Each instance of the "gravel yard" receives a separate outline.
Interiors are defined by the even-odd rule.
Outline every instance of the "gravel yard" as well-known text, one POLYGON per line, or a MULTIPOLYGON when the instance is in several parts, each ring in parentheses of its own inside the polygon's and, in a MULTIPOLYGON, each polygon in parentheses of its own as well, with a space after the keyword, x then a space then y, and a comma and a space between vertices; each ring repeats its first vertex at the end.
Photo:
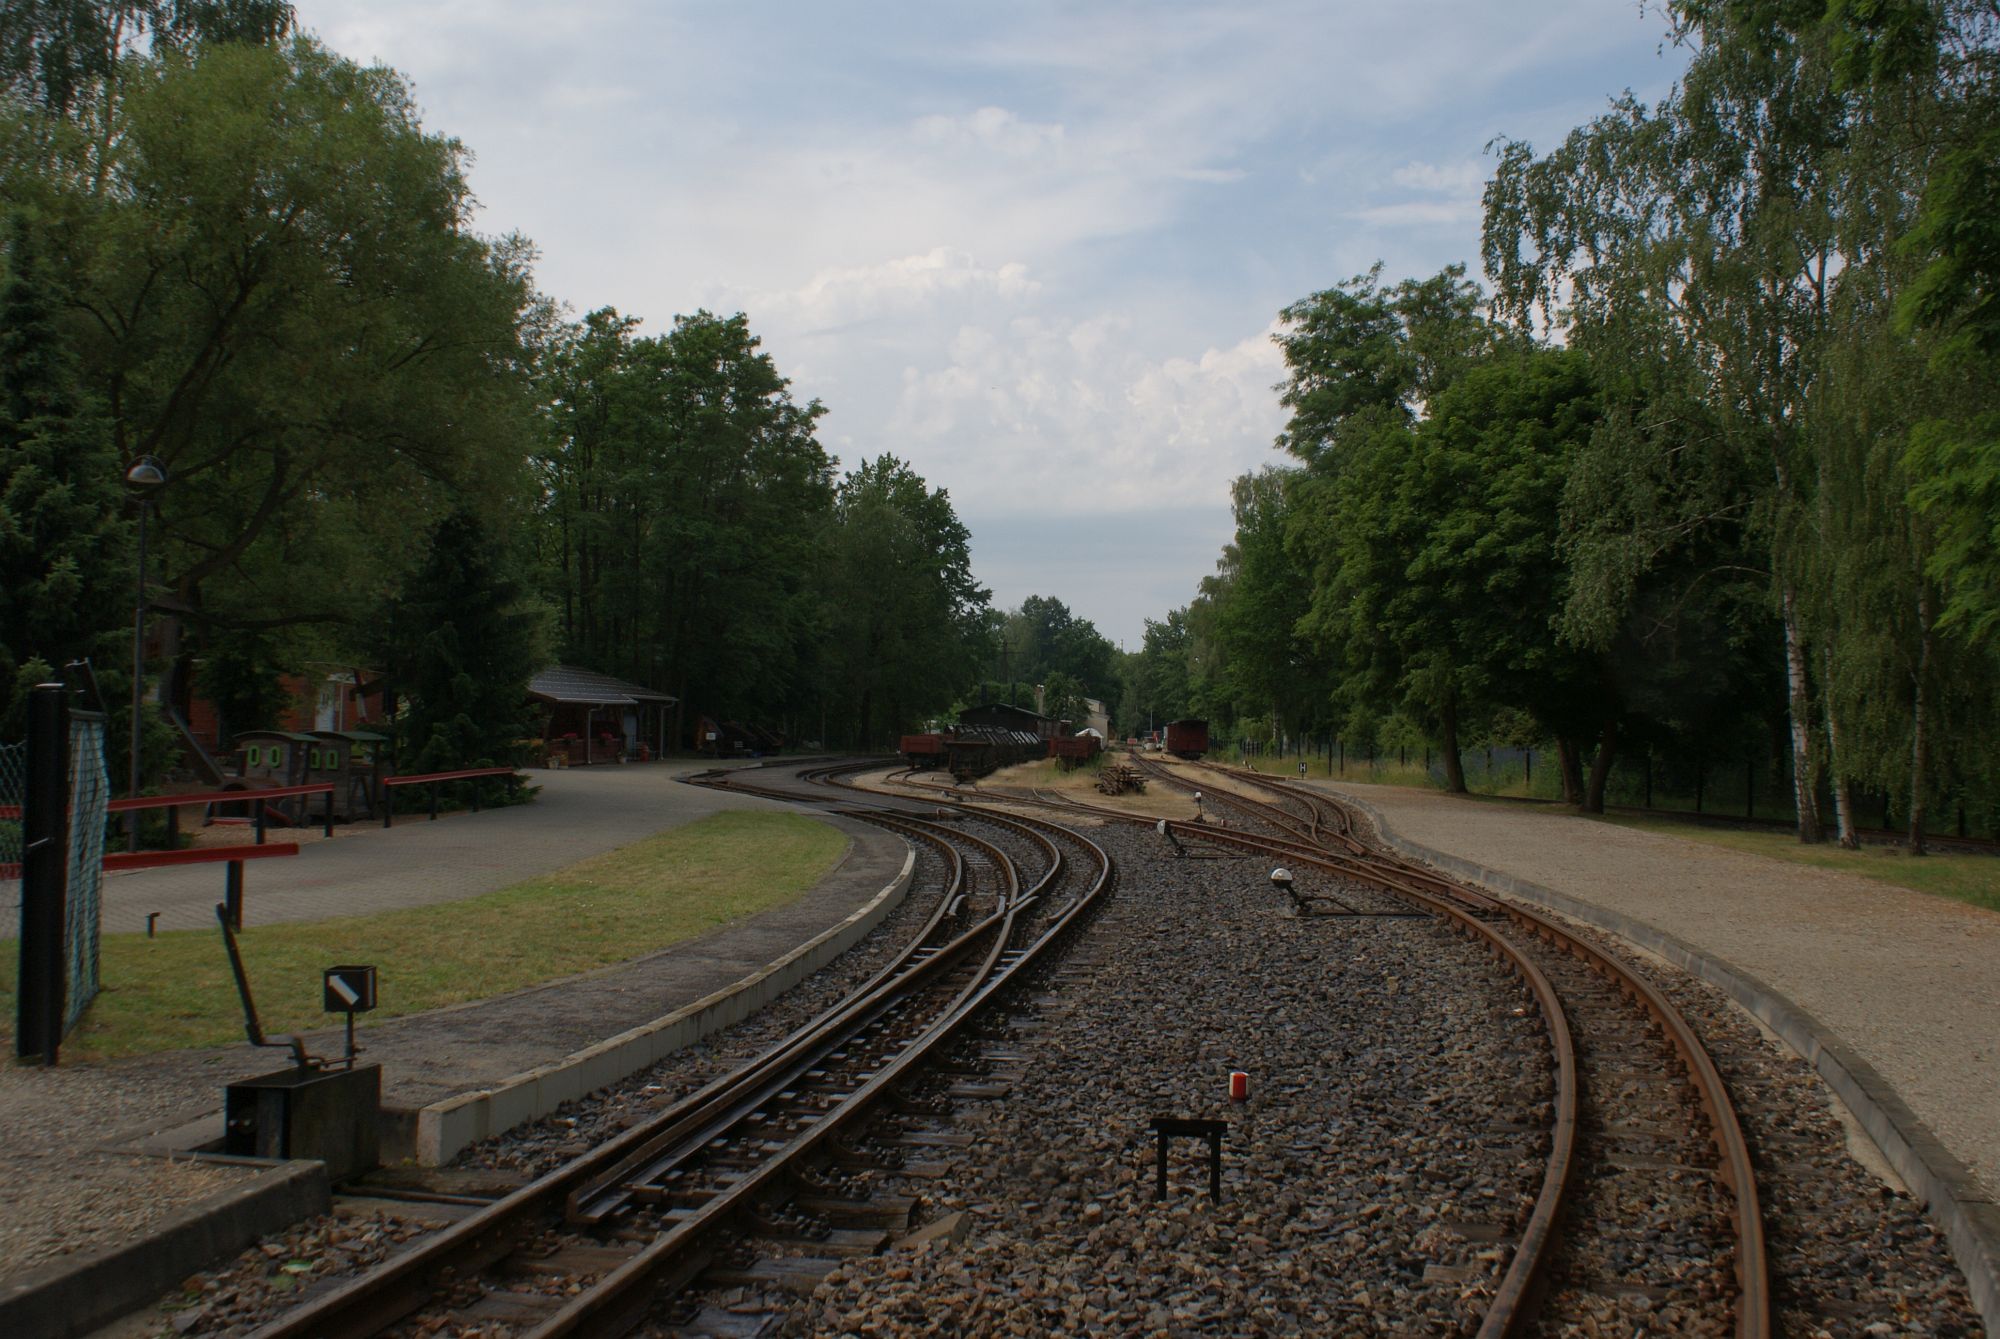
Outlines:
MULTIPOLYGON (((968 1214, 966 1240, 847 1263, 787 1323, 788 1334, 1470 1333, 1505 1246, 1481 1239, 1528 1194, 1541 1148, 1489 1129, 1540 1111, 1540 1042, 1530 1027, 1510 1023, 1519 992, 1478 954, 1420 921, 1282 920, 1254 862, 1152 862, 1150 842, 1107 830, 1098 838, 1127 864, 1119 900, 1077 949, 1095 968, 1064 983, 1043 1023, 1009 1043, 1029 1057, 1007 1101, 961 1108, 955 1127, 977 1133, 980 1144, 941 1180, 886 1181, 876 1189, 923 1194, 933 1216, 968 1214), (1149 1115, 1169 1112, 1230 1118, 1223 1204, 1208 1204, 1194 1140, 1177 1146, 1172 1198, 1154 1203, 1149 1115), (1253 1100, 1233 1110, 1219 1099, 1228 1068, 1251 1071, 1253 1100)), ((1914 1203, 1853 1160, 1823 1087, 1711 989, 1675 980, 1670 990, 1717 1049, 1760 1158, 1783 1334, 1973 1336, 1982 1332, 1942 1241, 1914 1203)))
POLYGON ((126 1083, 120 1071, 95 1068, 0 1067, 0 1129, 7 1133, 0 1155, 0 1277, 26 1272, 63 1255, 84 1253, 131 1239, 173 1213, 235 1183, 245 1173, 213 1164, 99 1152, 89 1145, 128 1140, 178 1123, 189 1109, 214 1104, 222 1081, 204 1074, 150 1075, 145 1083, 126 1083), (92 1135, 80 1150, 79 1128, 92 1135))

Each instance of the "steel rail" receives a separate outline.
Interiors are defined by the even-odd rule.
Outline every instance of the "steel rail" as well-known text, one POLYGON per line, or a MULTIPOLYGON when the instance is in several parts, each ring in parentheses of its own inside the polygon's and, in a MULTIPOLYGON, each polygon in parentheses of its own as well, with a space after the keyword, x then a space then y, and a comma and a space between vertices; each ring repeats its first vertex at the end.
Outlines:
POLYGON ((945 893, 920 931, 895 958, 844 999, 745 1064, 713 1080, 642 1125, 636 1126, 430 1237, 381 1266, 280 1317, 255 1332, 255 1339, 294 1339, 299 1336, 366 1336, 426 1304, 453 1279, 475 1272, 512 1251, 529 1224, 563 1209, 576 1187, 629 1158, 669 1129, 722 1102, 733 1086, 752 1083, 812 1043, 813 1038, 836 1018, 856 1012, 887 990, 943 925, 945 910, 962 884, 963 865, 955 850, 943 846, 947 867, 945 893))
POLYGON ((844 1125, 861 1116, 930 1053, 954 1036, 1002 986, 1023 974, 1110 884, 1112 868, 1105 858, 1092 890, 1062 913, 1009 962, 1005 952, 1016 917, 1039 899, 1019 896, 993 918, 1005 922, 986 963, 950 1010, 823 1118, 801 1132, 758 1167, 745 1174, 529 1332, 528 1339, 557 1339, 568 1334, 617 1334, 651 1307, 660 1286, 691 1275, 687 1260, 699 1254, 703 1237, 774 1191, 791 1166, 844 1125))
MULTIPOLYGON (((1761 1339, 1772 1332, 1771 1289, 1760 1206, 1747 1142, 1722 1076, 1692 1027, 1658 988, 1622 962, 1572 934, 1551 919, 1515 902, 1494 898, 1490 904, 1519 930, 1575 957, 1615 985, 1658 1025, 1684 1069, 1708 1120, 1710 1137, 1717 1154, 1717 1176, 1730 1192, 1734 1207, 1734 1272, 1738 1288, 1736 1333, 1740 1339, 1761 1339)), ((1456 908, 1420 888, 1419 882, 1445 882, 1399 858, 1389 859, 1389 869, 1358 875, 1400 894, 1438 903, 1461 915, 1456 908)), ((1257 839, 1224 830, 1210 835, 1247 845, 1257 839)), ((1504 1328, 1482 1327, 1481 1335, 1491 1337, 1515 1333, 1511 1317, 1504 1328)), ((1356 873, 1339 861, 1326 867, 1354 878, 1356 873)), ((1545 1232, 1537 1249, 1545 1248, 1550 1240, 1545 1232)), ((1542 1267, 1538 1261, 1529 1270, 1530 1277, 1542 1267)), ((1342 844, 1358 842, 1348 834, 1342 844)))

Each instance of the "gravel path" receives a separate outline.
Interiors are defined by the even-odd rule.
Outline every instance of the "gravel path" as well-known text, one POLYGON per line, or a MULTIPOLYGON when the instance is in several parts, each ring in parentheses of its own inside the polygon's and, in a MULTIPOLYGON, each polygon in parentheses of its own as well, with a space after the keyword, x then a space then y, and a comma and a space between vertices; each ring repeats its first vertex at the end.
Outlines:
MULTIPOLYGON (((298 855, 245 863, 245 920, 249 925, 314 920, 457 900, 502 888, 721 810, 770 806, 769 801, 683 784, 675 779, 698 769, 671 763, 531 771, 528 776, 542 791, 531 804, 449 815, 434 822, 420 815, 400 817, 392 829, 366 824, 336 827, 334 840, 303 843, 298 855)), ((197 865, 117 873, 103 883, 103 929, 108 933, 145 930, 147 913, 160 912, 159 929, 213 929, 215 904, 223 898, 223 866, 197 865)), ((270 841, 288 840, 285 829, 272 829, 270 841)))

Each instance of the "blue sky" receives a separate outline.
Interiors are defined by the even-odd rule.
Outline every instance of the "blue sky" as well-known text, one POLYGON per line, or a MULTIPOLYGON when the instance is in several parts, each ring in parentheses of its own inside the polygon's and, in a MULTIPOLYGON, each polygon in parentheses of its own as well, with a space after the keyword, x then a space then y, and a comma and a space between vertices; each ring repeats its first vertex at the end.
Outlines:
POLYGON ((1625 88, 1656 99, 1682 66, 1658 15, 1626 0, 1150 4, 525 3, 520 0, 300 0, 300 22, 349 57, 392 65, 412 80, 427 126, 469 145, 483 231, 524 233, 539 246, 538 284, 577 313, 610 304, 662 330, 677 312, 743 310, 800 399, 823 399, 822 441, 847 466, 889 451, 947 490, 973 534, 974 569, 1002 607, 1052 594, 1131 649, 1147 619, 1189 600, 1229 536, 1228 484, 1236 475, 1274 461, 1283 362, 1269 339, 1281 307, 1383 261, 1390 280, 1476 259, 1486 143, 1505 134, 1547 147, 1625 88))

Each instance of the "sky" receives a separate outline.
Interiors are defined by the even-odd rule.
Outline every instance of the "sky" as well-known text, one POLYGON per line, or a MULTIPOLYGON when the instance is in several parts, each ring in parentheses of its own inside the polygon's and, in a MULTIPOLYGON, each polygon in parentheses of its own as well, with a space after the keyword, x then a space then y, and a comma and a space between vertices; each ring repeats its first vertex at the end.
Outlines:
POLYGON ((299 22, 348 58, 392 66, 410 79, 427 128, 468 146, 482 233, 522 233, 538 247, 537 285, 576 314, 611 305, 659 333, 683 312, 744 313, 798 400, 822 400, 821 441, 845 468, 890 452, 947 493, 972 535, 973 570, 1000 608, 1052 594, 1126 649, 1138 649, 1145 622, 1191 600, 1232 534, 1228 485, 1240 474, 1280 462, 1282 356, 1272 340, 1281 308, 1381 263, 1388 282, 1478 260, 1480 197, 1496 136, 1550 146, 1626 89, 1655 101, 1683 66, 1658 14, 1627 0, 1243 0, 1226 3, 680 3, 499 0, 299 0, 299 22))

